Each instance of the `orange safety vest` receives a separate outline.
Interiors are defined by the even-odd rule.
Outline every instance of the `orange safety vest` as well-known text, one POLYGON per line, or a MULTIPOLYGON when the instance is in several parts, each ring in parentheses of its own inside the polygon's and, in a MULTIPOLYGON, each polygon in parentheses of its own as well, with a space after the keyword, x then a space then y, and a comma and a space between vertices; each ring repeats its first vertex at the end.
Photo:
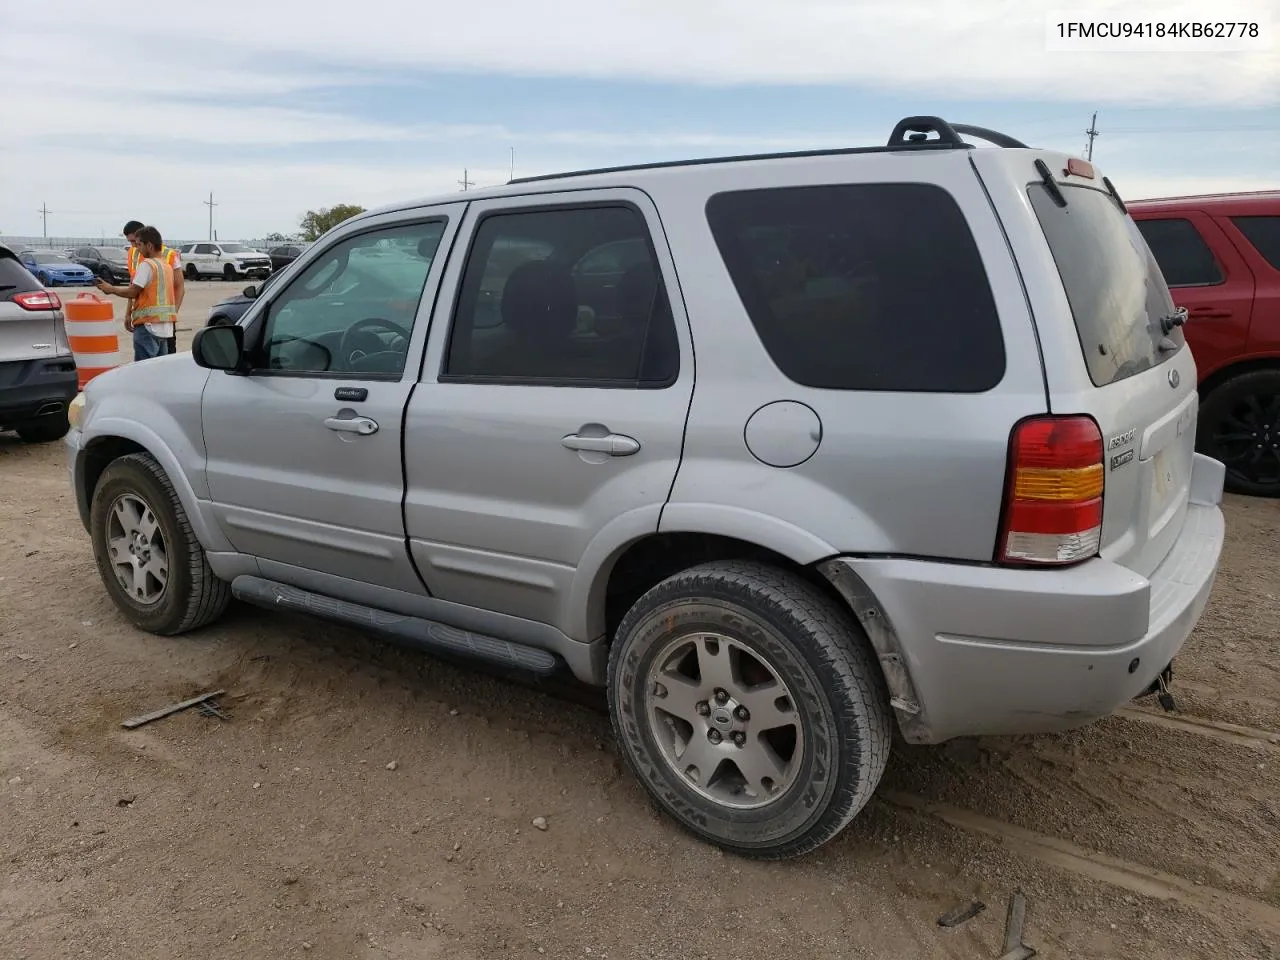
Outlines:
MULTIPOLYGON (((127 249, 127 265, 130 278, 132 278, 141 259, 141 252, 135 247, 131 245, 127 249)), ((179 259, 178 254, 176 250, 167 246, 162 246, 162 257, 169 266, 177 270, 179 259)))
POLYGON ((177 321, 174 286, 174 269, 165 258, 153 258, 148 261, 152 264, 152 276, 150 281, 135 300, 131 315, 134 323, 147 324, 173 322, 177 321))

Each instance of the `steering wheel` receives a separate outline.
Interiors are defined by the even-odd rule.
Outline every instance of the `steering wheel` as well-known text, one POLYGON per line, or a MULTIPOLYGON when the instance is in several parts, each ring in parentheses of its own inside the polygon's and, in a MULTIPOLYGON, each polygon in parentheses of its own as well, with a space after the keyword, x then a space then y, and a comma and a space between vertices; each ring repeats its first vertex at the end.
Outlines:
POLYGON ((370 336, 373 328, 382 328, 402 337, 406 346, 411 337, 410 331, 395 323, 379 317, 369 317, 360 320, 350 326, 344 333, 339 344, 338 355, 346 358, 348 364, 351 365, 374 353, 388 352, 386 345, 376 338, 370 336), (358 338, 362 336, 366 337, 366 346, 371 338, 377 345, 371 350, 361 349, 358 338))

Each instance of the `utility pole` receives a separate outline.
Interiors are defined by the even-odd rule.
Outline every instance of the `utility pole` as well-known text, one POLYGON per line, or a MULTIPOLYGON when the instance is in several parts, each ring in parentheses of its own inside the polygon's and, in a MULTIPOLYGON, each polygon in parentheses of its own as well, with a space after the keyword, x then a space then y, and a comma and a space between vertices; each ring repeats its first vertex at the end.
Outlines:
POLYGON ((510 170, 509 179, 514 179, 514 145, 510 149, 510 170))
POLYGON ((38 212, 42 215, 42 237, 47 239, 47 217, 53 211, 49 211, 47 207, 47 203, 42 202, 42 206, 38 212))
POLYGON ((1090 128, 1085 131, 1088 138, 1086 150, 1086 159, 1091 162, 1092 158, 1093 146, 1094 139, 1099 136, 1099 132, 1096 128, 1096 124, 1097 112, 1095 111, 1092 116, 1090 128))
POLYGON ((467 191, 470 187, 475 185, 474 182, 469 180, 468 172, 464 167, 464 175, 463 180, 457 181, 461 186, 463 191, 467 191))
POLYGON ((210 243, 214 240, 213 219, 213 208, 217 205, 213 199, 213 193, 211 190, 208 201, 202 201, 203 204, 209 207, 209 218, 208 239, 210 243))

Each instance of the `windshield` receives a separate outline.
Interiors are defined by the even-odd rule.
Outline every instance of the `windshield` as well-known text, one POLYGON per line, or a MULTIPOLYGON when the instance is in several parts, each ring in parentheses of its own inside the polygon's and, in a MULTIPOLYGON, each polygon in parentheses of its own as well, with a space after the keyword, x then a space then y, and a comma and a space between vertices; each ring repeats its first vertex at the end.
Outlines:
POLYGON ((71 264, 70 259, 64 255, 55 253, 36 253, 31 256, 34 262, 42 264, 58 264, 62 263, 71 264))
POLYGON ((120 262, 124 262, 126 259, 125 249, 109 247, 107 248, 100 248, 99 252, 102 259, 120 262))
POLYGON ((1059 184, 1068 205, 1059 208, 1043 183, 1030 186, 1028 195, 1052 252, 1068 299, 1090 376, 1095 386, 1105 386, 1159 365, 1178 351, 1184 343, 1181 327, 1170 325, 1167 334, 1161 324, 1176 310, 1165 280, 1141 233, 1108 193, 1089 187, 1059 184))
POLYGON ((255 252, 249 247, 243 244, 235 243, 224 243, 220 245, 224 253, 244 253, 255 252))

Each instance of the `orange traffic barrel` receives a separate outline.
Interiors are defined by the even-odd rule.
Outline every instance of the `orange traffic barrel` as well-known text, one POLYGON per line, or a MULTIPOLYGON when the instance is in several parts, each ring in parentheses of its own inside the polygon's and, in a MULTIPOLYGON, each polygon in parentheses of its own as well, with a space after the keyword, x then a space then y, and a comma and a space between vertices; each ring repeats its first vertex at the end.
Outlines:
POLYGON ((91 293, 84 293, 63 303, 63 311, 68 342, 76 361, 80 391, 94 377, 119 365, 119 337, 112 302, 91 293))

